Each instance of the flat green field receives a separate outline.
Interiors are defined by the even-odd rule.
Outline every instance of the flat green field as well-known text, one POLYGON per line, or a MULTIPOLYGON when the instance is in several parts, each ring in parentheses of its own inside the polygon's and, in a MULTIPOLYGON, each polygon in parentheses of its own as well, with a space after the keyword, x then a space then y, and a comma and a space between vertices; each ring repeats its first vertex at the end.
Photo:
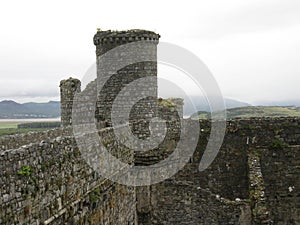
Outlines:
POLYGON ((17 125, 22 123, 23 122, 8 121, 3 121, 5 122, 0 121, 0 129, 16 128, 17 128, 17 125))
POLYGON ((31 129, 27 128, 29 129, 25 129, 9 128, 2 128, 4 129, 0 129, 0 136, 8 135, 17 134, 26 133, 32 131, 38 131, 49 130, 49 128, 41 128, 31 129))
MULTIPOLYGON (((243 107, 228 109, 226 110, 227 118, 227 119, 240 118, 262 117, 300 117, 300 107, 288 106, 249 106, 247 107, 243 107)), ((198 114, 199 115, 195 114, 191 117, 193 118, 200 119, 204 119, 209 118, 210 114, 210 113, 202 111, 199 111, 198 114)))
MULTIPOLYGON (((35 122, 35 120, 25 120, 27 121, 21 120, 0 120, 0 136, 7 135, 15 134, 26 133, 32 131, 39 131, 48 130, 52 128, 23 128, 19 129, 17 128, 18 124, 21 124, 35 122)), ((47 121, 46 119, 45 123, 47 121)))

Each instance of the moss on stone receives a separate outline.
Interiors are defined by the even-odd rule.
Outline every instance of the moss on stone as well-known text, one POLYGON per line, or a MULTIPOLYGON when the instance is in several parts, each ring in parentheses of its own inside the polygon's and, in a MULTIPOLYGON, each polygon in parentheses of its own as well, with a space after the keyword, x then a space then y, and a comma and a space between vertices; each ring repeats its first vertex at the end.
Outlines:
POLYGON ((32 171, 31 167, 29 165, 25 165, 27 166, 23 166, 18 172, 18 175, 25 176, 30 176, 32 171))
POLYGON ((269 146, 270 149, 277 150, 281 150, 287 147, 288 145, 284 142, 281 140, 277 138, 273 140, 273 141, 269 146))
POLYGON ((91 193, 90 191, 89 198, 91 203, 96 203, 98 200, 100 196, 100 190, 101 189, 98 188, 94 189, 91 193))
POLYGON ((158 105, 166 108, 173 108, 177 106, 179 104, 181 104, 182 106, 183 102, 183 99, 177 98, 170 98, 166 99, 160 98, 158 100, 158 105))

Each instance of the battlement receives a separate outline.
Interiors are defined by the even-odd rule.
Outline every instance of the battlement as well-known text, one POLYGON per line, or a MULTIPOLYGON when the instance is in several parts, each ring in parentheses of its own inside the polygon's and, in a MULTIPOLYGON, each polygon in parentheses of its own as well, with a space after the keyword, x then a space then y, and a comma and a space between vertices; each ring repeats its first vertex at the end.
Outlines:
MULTIPOLYGON (((133 29, 134 30, 114 31, 110 30, 104 31, 98 31, 94 36, 94 43, 96 46, 96 55, 99 56, 118 46, 134 42, 145 41, 152 46, 156 46, 154 47, 149 47, 156 52, 155 48, 159 41, 160 35, 154 32, 145 30, 133 29)), ((142 43, 145 45, 145 42, 142 43)), ((150 52, 147 51, 149 54, 150 52)))
POLYGON ((95 34, 94 39, 94 44, 97 45, 104 43, 114 43, 114 42, 119 44, 145 40, 150 41, 152 41, 157 44, 160 37, 160 35, 154 32, 145 30, 137 29, 131 29, 133 30, 115 31, 110 30, 104 31, 99 31, 95 34))

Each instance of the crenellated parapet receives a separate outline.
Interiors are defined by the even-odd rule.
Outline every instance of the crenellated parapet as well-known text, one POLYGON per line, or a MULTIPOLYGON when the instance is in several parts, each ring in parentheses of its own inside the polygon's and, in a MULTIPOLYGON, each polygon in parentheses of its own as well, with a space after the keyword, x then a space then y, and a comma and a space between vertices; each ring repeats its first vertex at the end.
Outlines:
POLYGON ((113 42, 124 41, 128 42, 142 40, 150 40, 157 41, 160 37, 160 35, 152 31, 145 30, 139 29, 130 29, 132 30, 118 31, 114 31, 110 30, 104 31, 98 31, 96 35, 94 37, 94 44, 96 45, 103 42, 113 42))
POLYGON ((106 31, 99 31, 95 34, 94 39, 94 43, 97 47, 97 56, 98 56, 104 53, 106 49, 101 45, 105 44, 108 48, 109 45, 112 48, 116 46, 128 43, 140 41, 148 41, 154 44, 158 44, 159 39, 160 35, 154 32, 145 30, 137 29, 131 29, 133 30, 117 31, 108 30, 106 31))

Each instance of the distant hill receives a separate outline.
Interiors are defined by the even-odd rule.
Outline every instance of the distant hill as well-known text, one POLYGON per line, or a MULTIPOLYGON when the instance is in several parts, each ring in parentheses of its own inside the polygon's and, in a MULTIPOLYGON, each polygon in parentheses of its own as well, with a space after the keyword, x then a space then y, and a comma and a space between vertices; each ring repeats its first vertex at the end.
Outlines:
POLYGON ((259 101, 255 103, 255 105, 266 106, 295 106, 299 107, 300 105, 300 100, 298 99, 294 100, 290 100, 280 101, 259 101))
MULTIPOLYGON (((0 119, 13 119, 36 118, 56 118, 60 116, 60 101, 50 101, 46 103, 39 103, 31 102, 22 104, 9 100, 4 101, 0 102, 0 119)), ((251 106, 247 103, 238 101, 231 99, 225 99, 225 104, 227 108, 227 118, 234 118, 241 117, 239 118, 258 117, 269 117, 292 116, 300 116, 300 107, 292 106, 251 106)), ((185 101, 184 110, 184 115, 188 116, 192 115, 193 118, 207 118, 211 115, 209 114, 210 109, 208 104, 204 98, 191 97, 191 99, 194 103, 194 106, 185 101), (197 115, 196 111, 198 112, 198 117, 197 115)))
MULTIPOLYGON (((291 116, 300 117, 300 107, 290 106, 250 106, 246 107, 241 107, 229 109, 226 110, 227 118, 229 119, 236 118, 240 118, 261 117, 284 117, 291 116)), ((209 112, 199 111, 197 117, 197 114, 192 115, 192 118, 198 118, 203 119, 211 117, 209 112)))
POLYGON ((58 101, 50 101, 46 103, 36 103, 32 102, 26 103, 21 104, 10 100, 0 101, 0 119, 13 119, 34 118, 56 118, 60 116, 60 102, 58 101))
MULTIPOLYGON (((50 101, 46 103, 40 103, 30 102, 21 104, 10 100, 6 100, 1 102, 0 103, 0 119, 12 119, 35 118, 55 118, 60 116, 60 101, 50 101)), ((194 96, 190 96, 190 99, 186 99, 184 102, 184 115, 189 116, 193 114, 198 111, 210 111, 209 105, 204 97, 194 96), (190 104, 192 100, 193 104, 190 104)), ((233 108, 238 107, 249 106, 249 103, 241 102, 236 100, 225 98, 225 104, 227 108, 233 108)))
MULTIPOLYGON (((202 111, 210 112, 210 107, 206 99, 207 98, 196 96, 190 96, 190 99, 185 99, 184 102, 184 115, 186 116, 190 116, 194 114, 195 112, 202 111), (193 104, 191 102, 192 100, 193 104)), ((225 106, 227 109, 240 107, 244 107, 251 106, 251 105, 245 102, 238 101, 233 99, 226 98, 224 99, 225 105, 225 106)))

